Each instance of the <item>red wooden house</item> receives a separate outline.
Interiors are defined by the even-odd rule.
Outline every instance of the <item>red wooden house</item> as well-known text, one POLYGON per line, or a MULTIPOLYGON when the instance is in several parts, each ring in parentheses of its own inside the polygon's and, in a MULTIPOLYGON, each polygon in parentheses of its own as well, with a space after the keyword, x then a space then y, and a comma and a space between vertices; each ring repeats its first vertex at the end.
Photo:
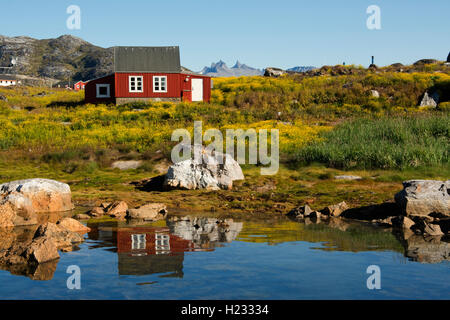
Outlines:
POLYGON ((78 81, 78 82, 74 84, 74 90, 77 91, 84 90, 85 88, 86 82, 80 81, 78 81))
POLYGON ((210 77, 189 71, 180 65, 179 47, 115 47, 114 52, 114 74, 90 81, 85 86, 85 103, 113 103, 120 104, 132 102, 161 101, 210 101, 212 82, 210 77))

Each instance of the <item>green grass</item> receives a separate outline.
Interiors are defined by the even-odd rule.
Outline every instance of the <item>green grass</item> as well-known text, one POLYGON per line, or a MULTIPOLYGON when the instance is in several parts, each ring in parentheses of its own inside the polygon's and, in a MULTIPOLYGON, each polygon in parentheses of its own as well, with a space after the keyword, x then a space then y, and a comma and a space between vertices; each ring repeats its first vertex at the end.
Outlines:
POLYGON ((340 124, 333 130, 322 133, 323 140, 309 145, 301 149, 290 157, 291 164, 308 164, 314 162, 322 163, 330 167, 348 169, 354 168, 371 169, 400 169, 426 167, 449 167, 450 133, 450 116, 446 114, 425 116, 384 118, 358 119, 340 124))

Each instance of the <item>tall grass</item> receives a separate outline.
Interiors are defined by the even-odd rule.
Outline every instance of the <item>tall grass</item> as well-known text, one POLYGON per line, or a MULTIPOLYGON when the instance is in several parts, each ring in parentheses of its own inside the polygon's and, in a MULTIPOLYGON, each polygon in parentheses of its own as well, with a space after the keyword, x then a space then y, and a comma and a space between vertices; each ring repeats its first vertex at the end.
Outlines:
POLYGON ((323 140, 312 143, 291 155, 290 161, 296 164, 319 162, 331 167, 348 169, 355 168, 372 169, 376 168, 389 169, 400 169, 430 166, 449 166, 450 136, 450 116, 444 114, 431 116, 413 117, 402 117, 371 119, 358 119, 338 125, 334 130, 321 133, 323 140))

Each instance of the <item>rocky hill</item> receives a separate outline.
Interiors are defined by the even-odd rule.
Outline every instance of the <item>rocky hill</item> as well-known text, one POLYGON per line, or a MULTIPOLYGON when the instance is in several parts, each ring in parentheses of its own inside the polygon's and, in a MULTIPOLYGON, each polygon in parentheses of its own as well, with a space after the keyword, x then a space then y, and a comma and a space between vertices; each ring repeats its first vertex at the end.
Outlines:
POLYGON ((83 80, 97 78, 108 74, 113 71, 113 48, 102 48, 94 45, 79 38, 69 35, 64 35, 54 39, 46 39, 40 40, 22 36, 18 37, 10 37, 0 36, 0 67, 12 67, 8 69, 0 68, 0 73, 9 73, 18 74, 35 77, 43 77, 61 80, 83 80))
POLYGON ((316 69, 316 67, 310 66, 295 66, 297 67, 290 68, 285 71, 300 72, 305 72, 316 69))

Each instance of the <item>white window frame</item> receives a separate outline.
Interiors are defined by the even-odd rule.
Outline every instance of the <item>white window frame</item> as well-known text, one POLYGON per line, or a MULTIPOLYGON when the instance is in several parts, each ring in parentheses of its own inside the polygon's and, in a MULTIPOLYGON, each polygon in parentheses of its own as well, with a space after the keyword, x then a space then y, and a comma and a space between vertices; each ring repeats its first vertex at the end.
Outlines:
POLYGON ((131 235, 132 245, 132 250, 145 250, 146 248, 146 234, 133 234, 131 235))
POLYGON ((110 98, 110 84, 96 84, 96 97, 99 98, 110 98), (103 87, 107 89, 107 94, 105 95, 101 95, 100 92, 100 88, 102 88, 103 87))
POLYGON ((134 76, 129 76, 129 92, 132 93, 142 93, 144 84, 143 81, 143 76, 132 75, 134 76), (140 80, 141 87, 140 85, 141 89, 139 91, 138 86, 139 85, 137 85, 140 80), (136 83, 134 84, 135 89, 132 89, 132 82, 136 83))
POLYGON ((156 233, 155 234, 155 248, 156 254, 166 254, 170 253, 170 237, 168 234, 156 233))
POLYGON ((167 80, 167 76, 153 76, 153 92, 158 93, 167 93, 167 87, 168 85, 167 80), (161 87, 162 79, 164 79, 165 86, 164 91, 161 87), (156 89, 157 85, 158 83, 158 89, 156 89))

